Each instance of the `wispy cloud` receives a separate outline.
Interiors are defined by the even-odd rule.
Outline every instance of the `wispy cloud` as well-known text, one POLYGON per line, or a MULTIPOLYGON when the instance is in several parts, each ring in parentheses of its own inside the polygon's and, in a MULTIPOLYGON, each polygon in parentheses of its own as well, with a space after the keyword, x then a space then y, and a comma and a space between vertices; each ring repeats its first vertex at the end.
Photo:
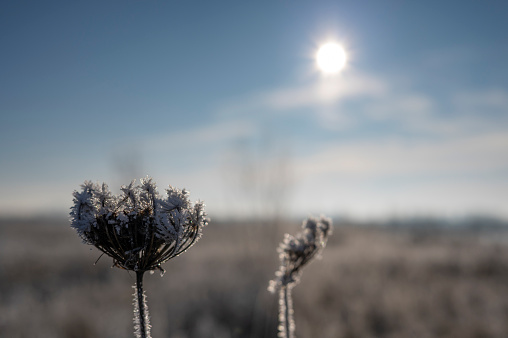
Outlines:
POLYGON ((453 96, 452 101, 458 111, 464 113, 485 115, 486 114, 495 114, 499 113, 508 114, 508 91, 500 88, 491 88, 483 90, 461 92, 457 93, 453 96))
POLYGON ((412 142, 404 139, 378 140, 341 142, 331 145, 327 145, 323 150, 301 159, 297 165, 299 175, 303 177, 310 175, 318 175, 329 173, 355 178, 381 178, 401 176, 410 177, 450 175, 488 175, 495 172, 508 171, 508 159, 505 155, 508 148, 508 133, 490 133, 477 136, 412 142))
POLYGON ((358 73, 351 73, 337 78, 325 80, 320 80, 296 86, 291 86, 273 89, 253 94, 249 96, 226 102, 218 107, 219 115, 230 118, 255 112, 259 114, 268 113, 290 113, 295 110, 308 109, 312 112, 317 108, 329 107, 349 99, 362 98, 382 97, 388 89, 385 83, 374 77, 358 73))
POLYGON ((433 108, 434 102, 427 96, 421 93, 413 92, 405 87, 405 83, 397 83, 392 80, 373 75, 364 74, 357 72, 349 72, 335 78, 327 79, 317 79, 313 82, 300 85, 274 89, 224 103, 218 108, 219 116, 226 118, 233 118, 253 114, 263 115, 300 113, 311 114, 316 117, 316 123, 327 129, 343 129, 347 127, 356 127, 366 122, 376 122, 390 120, 408 123, 425 117, 433 108))
POLYGON ((285 88, 261 95, 260 102, 270 109, 278 111, 287 111, 292 109, 309 108, 332 105, 341 101, 355 98, 376 97, 380 97, 386 93, 388 88, 384 82, 376 78, 357 73, 355 74, 344 74, 344 76, 315 82, 309 85, 293 88, 285 88))
POLYGON ((256 130, 256 125, 244 119, 240 119, 216 121, 209 124, 193 127, 173 129, 170 126, 167 131, 149 136, 146 141, 159 146, 164 147, 172 146, 184 148, 195 147, 208 147, 212 145, 217 145, 218 143, 227 142, 238 138, 251 136, 256 130))
POLYGON ((437 97, 431 93, 415 89, 416 85, 412 78, 391 77, 355 72, 349 72, 331 80, 318 79, 313 82, 300 85, 277 88, 223 103, 217 108, 219 118, 235 119, 241 117, 254 117, 261 119, 276 114, 283 117, 289 114, 309 114, 315 117, 315 123, 325 129, 334 130, 359 129, 367 125, 390 123, 393 129, 400 131, 424 133, 435 135, 469 133, 483 129, 499 127, 499 122, 507 123, 508 118, 506 112, 508 108, 508 91, 502 88, 492 88, 485 90, 455 88, 437 97))

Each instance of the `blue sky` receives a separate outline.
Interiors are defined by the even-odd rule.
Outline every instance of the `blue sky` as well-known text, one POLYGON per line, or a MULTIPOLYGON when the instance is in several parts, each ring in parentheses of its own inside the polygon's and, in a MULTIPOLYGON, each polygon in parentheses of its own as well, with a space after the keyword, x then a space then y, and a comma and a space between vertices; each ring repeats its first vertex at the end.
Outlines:
POLYGON ((501 1, 359 1, 107 1, 3 1, 0 5, 0 165, 0 215, 67 214, 73 192, 84 180, 107 181, 114 192, 133 178, 151 175, 162 189, 168 184, 190 189, 192 199, 204 199, 212 216, 261 216, 281 212, 295 217, 312 213, 338 214, 361 218, 421 215, 454 216, 488 214, 508 218, 508 24, 508 3, 501 1), (322 76, 316 67, 314 57, 318 47, 329 40, 342 44, 348 55, 347 67, 336 76, 322 76))

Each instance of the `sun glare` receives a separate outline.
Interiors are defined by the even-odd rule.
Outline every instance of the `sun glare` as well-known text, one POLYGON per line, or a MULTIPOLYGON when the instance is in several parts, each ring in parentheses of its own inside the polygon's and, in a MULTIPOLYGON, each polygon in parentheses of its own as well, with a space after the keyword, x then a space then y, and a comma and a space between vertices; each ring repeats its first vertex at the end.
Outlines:
POLYGON ((344 68, 346 61, 346 54, 343 48, 339 45, 335 43, 328 43, 321 46, 318 51, 316 55, 316 60, 318 68, 325 74, 331 74, 339 72, 340 70, 344 68))

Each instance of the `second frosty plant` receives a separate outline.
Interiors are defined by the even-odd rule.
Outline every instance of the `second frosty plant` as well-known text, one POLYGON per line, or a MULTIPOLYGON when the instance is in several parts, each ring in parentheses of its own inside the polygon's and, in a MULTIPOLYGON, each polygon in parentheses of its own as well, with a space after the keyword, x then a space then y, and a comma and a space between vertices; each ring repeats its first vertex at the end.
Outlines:
POLYGON ((332 231, 332 219, 321 216, 319 219, 311 217, 303 221, 302 230, 295 237, 286 233, 284 239, 280 244, 278 248, 280 264, 279 269, 276 273, 276 278, 270 281, 268 289, 271 293, 279 292, 279 332, 278 337, 285 338, 295 338, 295 325, 293 313, 293 306, 291 294, 293 287, 299 283, 303 268, 316 257, 319 255, 326 245, 328 238, 332 231))
POLYGON ((114 266, 136 272, 136 290, 134 294, 135 313, 134 317, 136 337, 145 338, 150 337, 150 329, 149 318, 142 284, 145 271, 162 270, 161 264, 189 249, 200 238, 203 227, 207 225, 207 221, 203 202, 190 203, 186 189, 182 190, 169 186, 166 197, 161 197, 157 191, 156 185, 151 178, 147 177, 137 186, 133 180, 129 185, 121 188, 122 192, 118 197, 112 194, 105 183, 101 185, 87 181, 81 186, 83 190, 74 192, 74 204, 71 210, 71 225, 78 233, 84 243, 93 245, 113 259, 114 266))

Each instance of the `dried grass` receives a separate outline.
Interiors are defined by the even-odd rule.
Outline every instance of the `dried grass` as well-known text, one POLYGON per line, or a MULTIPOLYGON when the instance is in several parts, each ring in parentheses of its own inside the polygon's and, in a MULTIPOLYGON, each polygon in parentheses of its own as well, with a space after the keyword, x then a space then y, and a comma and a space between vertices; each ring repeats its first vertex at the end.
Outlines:
MULTIPOLYGON (((328 244, 323 258, 308 267, 294 296, 298 337, 356 337, 483 338, 508 336, 508 250, 507 232, 475 234, 463 231, 439 232, 398 231, 363 227, 342 227, 338 225, 328 244)), ((40 222, 13 222, 1 221, 0 226, 0 337, 32 337, 111 338, 132 336, 130 291, 136 275, 121 270, 111 271, 111 260, 105 256, 93 266, 100 253, 95 248, 84 246, 66 222, 55 224, 40 222)), ((191 251, 165 265, 167 272, 163 279, 157 274, 145 276, 145 284, 150 303, 154 337, 188 338, 193 337, 275 337, 277 330, 277 299, 265 290, 278 264, 275 248, 285 232, 294 233, 300 227, 296 221, 275 231, 265 225, 230 225, 213 223, 204 230, 204 237, 191 251)))

